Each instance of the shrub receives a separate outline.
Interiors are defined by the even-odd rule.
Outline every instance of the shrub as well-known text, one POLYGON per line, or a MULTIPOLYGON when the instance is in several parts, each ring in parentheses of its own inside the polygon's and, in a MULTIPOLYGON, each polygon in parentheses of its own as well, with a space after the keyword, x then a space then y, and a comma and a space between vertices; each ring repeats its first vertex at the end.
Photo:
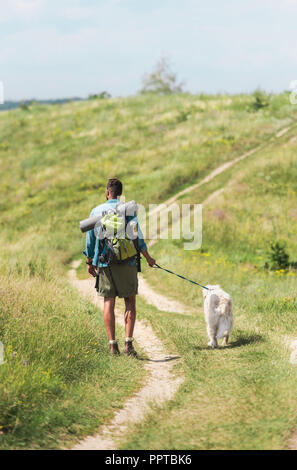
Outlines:
POLYGON ((274 270, 278 270, 282 269, 287 270, 290 265, 288 252, 287 254, 286 250, 285 243, 278 241, 274 242, 271 242, 270 246, 271 250, 268 254, 268 260, 265 264, 266 269, 274 270))
POLYGON ((23 101, 22 103, 21 101, 20 108, 20 109, 24 111, 28 111, 30 108, 29 109, 29 104, 23 101))
POLYGON ((256 90, 252 95, 253 99, 251 106, 251 109, 255 111, 257 111, 270 105, 269 97, 266 93, 260 90, 256 90))

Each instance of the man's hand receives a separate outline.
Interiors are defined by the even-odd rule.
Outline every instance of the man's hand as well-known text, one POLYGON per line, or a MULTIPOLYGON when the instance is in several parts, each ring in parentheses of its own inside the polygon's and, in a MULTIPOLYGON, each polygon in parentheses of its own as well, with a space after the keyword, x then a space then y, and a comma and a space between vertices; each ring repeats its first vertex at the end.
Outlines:
POLYGON ((90 263, 92 263, 92 259, 91 258, 87 258, 87 263, 88 269, 87 267, 88 271, 88 272, 92 277, 96 277, 97 273, 96 268, 95 266, 90 263))
POLYGON ((154 259, 149 255, 148 251, 143 251, 142 253, 145 258, 146 258, 147 262, 150 267, 153 267, 156 263, 155 259, 154 259))
POLYGON ((88 265, 88 272, 92 277, 96 277, 97 274, 96 267, 92 265, 88 265))
POLYGON ((149 258, 147 258, 147 261, 150 267, 153 267, 154 266, 156 262, 155 263, 155 259, 153 259, 153 258, 149 256, 149 258))

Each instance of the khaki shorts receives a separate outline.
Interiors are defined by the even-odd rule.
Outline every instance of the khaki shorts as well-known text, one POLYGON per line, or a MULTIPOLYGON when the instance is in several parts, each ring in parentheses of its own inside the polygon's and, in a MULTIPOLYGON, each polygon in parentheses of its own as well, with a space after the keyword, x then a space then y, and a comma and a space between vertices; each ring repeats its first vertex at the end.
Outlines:
POLYGON ((98 295, 105 297, 129 297, 138 294, 138 287, 137 268, 136 266, 132 266, 128 263, 124 263, 122 264, 113 264, 108 267, 104 267, 100 268, 99 273, 99 288, 98 295))

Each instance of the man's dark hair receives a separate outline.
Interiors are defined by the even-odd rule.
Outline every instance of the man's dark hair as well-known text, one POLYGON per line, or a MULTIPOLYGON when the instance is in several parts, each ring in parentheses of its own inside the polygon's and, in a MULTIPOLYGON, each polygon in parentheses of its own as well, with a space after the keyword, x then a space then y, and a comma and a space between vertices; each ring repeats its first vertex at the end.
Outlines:
POLYGON ((122 183, 119 179, 115 178, 112 178, 108 180, 107 185, 107 190, 108 188, 112 195, 112 196, 116 198, 117 197, 121 195, 122 195, 122 187, 123 189, 122 183))

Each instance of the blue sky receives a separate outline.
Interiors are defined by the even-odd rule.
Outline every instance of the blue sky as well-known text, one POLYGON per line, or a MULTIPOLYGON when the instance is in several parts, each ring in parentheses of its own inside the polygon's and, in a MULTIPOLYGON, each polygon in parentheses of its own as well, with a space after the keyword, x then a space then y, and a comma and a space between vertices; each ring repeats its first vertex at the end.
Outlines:
POLYGON ((168 56, 179 78, 186 81, 186 89, 192 92, 249 92, 258 87, 276 92, 288 89, 291 81, 297 79, 297 0, 39 0, 0 0, 0 80, 4 83, 5 99, 54 98, 73 96, 85 97, 89 94, 107 90, 114 96, 132 95, 140 89, 143 75, 151 71, 160 56, 168 56))

